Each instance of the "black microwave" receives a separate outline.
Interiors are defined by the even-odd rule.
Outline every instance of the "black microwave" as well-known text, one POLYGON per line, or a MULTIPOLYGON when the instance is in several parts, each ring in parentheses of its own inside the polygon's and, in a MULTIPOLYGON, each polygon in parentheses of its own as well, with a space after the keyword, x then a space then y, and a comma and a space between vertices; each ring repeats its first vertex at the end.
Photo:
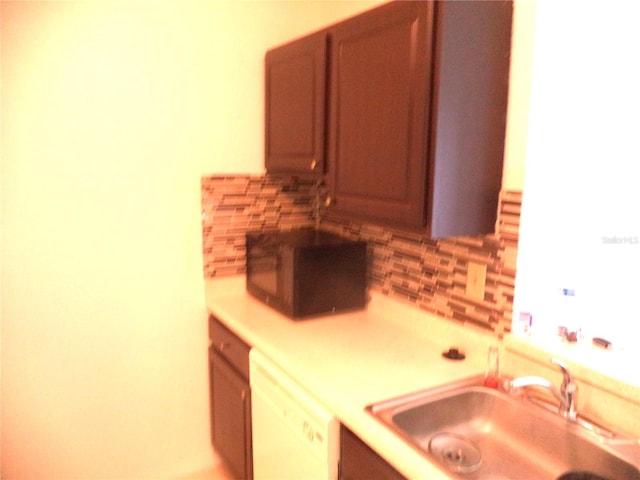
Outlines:
POLYGON ((250 294, 289 317, 295 319, 364 308, 366 304, 366 242, 353 241, 325 231, 312 229, 303 230, 283 231, 250 232, 246 234, 246 287, 250 294))

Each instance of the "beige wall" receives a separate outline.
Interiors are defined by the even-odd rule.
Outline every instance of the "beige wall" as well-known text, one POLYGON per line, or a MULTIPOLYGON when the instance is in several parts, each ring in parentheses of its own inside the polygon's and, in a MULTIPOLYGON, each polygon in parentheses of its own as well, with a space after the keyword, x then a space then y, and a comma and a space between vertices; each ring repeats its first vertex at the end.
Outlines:
POLYGON ((262 59, 265 49, 376 2, 294 2, 176 1, 165 2, 101 1, 47 2, 2 2, 2 456, 2 479, 93 478, 166 478, 202 468, 212 461, 208 433, 205 311, 203 297, 200 216, 200 177, 203 173, 262 172, 262 59))

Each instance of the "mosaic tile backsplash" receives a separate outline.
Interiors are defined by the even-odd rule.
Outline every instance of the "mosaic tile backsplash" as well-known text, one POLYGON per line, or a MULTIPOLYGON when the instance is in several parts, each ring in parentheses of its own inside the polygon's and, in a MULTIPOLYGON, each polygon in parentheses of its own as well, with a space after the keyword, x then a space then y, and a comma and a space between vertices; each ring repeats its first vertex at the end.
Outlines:
POLYGON ((414 234, 365 223, 334 218, 319 205, 323 186, 316 181, 282 177, 238 175, 234 176, 207 176, 202 178, 202 207, 204 276, 211 277, 245 273, 245 258, 244 235, 247 231, 278 228, 286 230, 316 226, 351 238, 367 241, 369 253, 369 287, 384 294, 411 302, 420 308, 461 323, 472 324, 491 330, 499 336, 510 331, 514 290, 520 210, 522 194, 518 191, 502 191, 495 234, 477 237, 459 237, 436 240, 430 240, 414 234), (475 299, 466 295, 467 268, 470 261, 487 266, 485 293, 483 299, 475 299))

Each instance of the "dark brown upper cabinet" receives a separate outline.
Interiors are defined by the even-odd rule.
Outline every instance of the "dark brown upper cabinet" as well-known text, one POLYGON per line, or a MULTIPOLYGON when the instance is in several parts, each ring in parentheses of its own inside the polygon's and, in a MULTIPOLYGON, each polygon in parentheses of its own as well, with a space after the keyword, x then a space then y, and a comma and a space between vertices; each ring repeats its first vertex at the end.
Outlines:
POLYGON ((508 92, 512 15, 512 1, 426 1, 393 1, 266 52, 266 110, 265 162, 268 173, 325 175, 331 201, 329 214, 423 233, 431 238, 494 233, 502 175, 508 92))
POLYGON ((328 184, 332 200, 330 211, 340 215, 407 229, 423 231, 431 238, 494 233, 499 192, 501 187, 509 73, 512 8, 511 2, 469 1, 399 1, 386 4, 330 27, 330 111, 328 153, 328 184))
POLYGON ((265 57, 265 165, 268 173, 283 173, 303 175, 320 175, 324 173, 326 134, 325 130, 326 118, 327 32, 319 32, 268 51, 265 57))

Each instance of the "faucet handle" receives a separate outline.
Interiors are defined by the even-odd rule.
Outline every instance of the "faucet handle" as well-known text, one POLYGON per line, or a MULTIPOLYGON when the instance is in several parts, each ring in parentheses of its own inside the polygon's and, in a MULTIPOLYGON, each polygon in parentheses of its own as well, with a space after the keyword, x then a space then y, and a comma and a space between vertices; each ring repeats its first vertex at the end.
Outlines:
POLYGON ((557 366, 561 369, 563 373, 569 374, 568 368, 566 364, 562 361, 556 358, 553 358, 549 361, 551 361, 551 363, 557 366))
POLYGON ((551 362, 551 363, 557 366, 561 369, 563 376, 563 386, 566 386, 574 382, 573 381, 571 375, 566 364, 562 361, 558 359, 552 357, 551 362))
POLYGON ((562 396, 564 405, 562 407, 561 413, 568 418, 575 420, 577 418, 576 407, 577 401, 578 387, 576 383, 574 383, 566 364, 558 359, 552 358, 550 363, 552 363, 560 368, 563 374, 563 381, 560 389, 560 393, 562 396))

